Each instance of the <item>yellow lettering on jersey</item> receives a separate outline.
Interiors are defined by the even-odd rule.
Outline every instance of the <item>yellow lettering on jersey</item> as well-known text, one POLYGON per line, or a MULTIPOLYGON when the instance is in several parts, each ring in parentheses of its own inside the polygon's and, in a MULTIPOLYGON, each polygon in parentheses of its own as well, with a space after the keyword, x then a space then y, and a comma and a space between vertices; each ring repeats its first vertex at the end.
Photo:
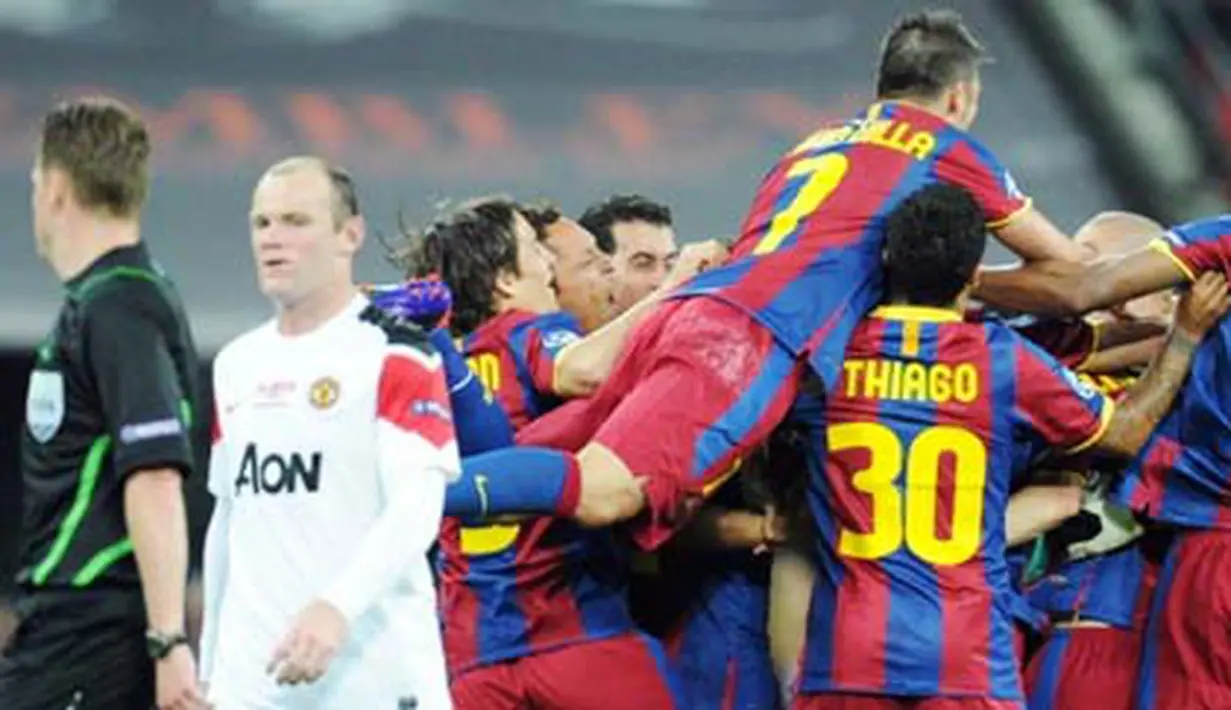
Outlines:
POLYGON ((468 365, 488 391, 493 394, 499 391, 501 386, 501 367, 499 357, 492 353, 480 353, 465 359, 468 365))
POLYGON ((887 119, 871 118, 861 123, 817 131, 795 147, 792 153, 802 154, 845 143, 868 144, 879 146, 910 155, 916 160, 922 161, 930 157, 937 145, 937 139, 933 133, 918 128, 906 121, 887 119))
POLYGON ((920 401, 931 399, 927 390, 928 378, 928 368, 920 362, 905 363, 902 379, 901 399, 920 401))
POLYGON ((962 363, 955 368, 954 379, 956 399, 963 403, 970 403, 976 400, 979 395, 980 384, 977 370, 971 363, 962 363))
POLYGON ((926 401, 945 403, 955 400, 968 405, 979 397, 980 385, 978 371, 972 363, 961 364, 905 362, 894 360, 852 359, 844 362, 845 396, 851 398, 926 401))
POLYGON ((847 360, 843 362, 845 385, 845 397, 850 398, 854 398, 858 396, 858 384, 866 368, 868 360, 853 359, 855 360, 847 360))
POLYGON ((928 391, 933 401, 939 404, 949 403, 953 395, 953 371, 949 368, 930 368, 928 374, 928 391))
POLYGON ((877 360, 870 360, 867 365, 867 371, 864 383, 864 397, 874 399, 887 399, 890 395, 889 387, 892 371, 887 361, 877 360))

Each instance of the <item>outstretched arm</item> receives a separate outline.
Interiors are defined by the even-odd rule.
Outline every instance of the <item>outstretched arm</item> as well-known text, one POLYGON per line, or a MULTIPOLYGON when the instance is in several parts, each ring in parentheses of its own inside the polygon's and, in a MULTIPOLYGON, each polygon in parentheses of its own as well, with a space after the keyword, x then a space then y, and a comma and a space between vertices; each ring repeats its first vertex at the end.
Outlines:
POLYGON ((1076 315, 1118 304, 1136 297, 1185 283, 1190 280, 1181 266, 1166 253, 1154 247, 1148 247, 1121 257, 1084 264, 1058 261, 1046 261, 1008 269, 989 268, 981 271, 973 293, 974 297, 999 309, 1051 315, 1076 315))

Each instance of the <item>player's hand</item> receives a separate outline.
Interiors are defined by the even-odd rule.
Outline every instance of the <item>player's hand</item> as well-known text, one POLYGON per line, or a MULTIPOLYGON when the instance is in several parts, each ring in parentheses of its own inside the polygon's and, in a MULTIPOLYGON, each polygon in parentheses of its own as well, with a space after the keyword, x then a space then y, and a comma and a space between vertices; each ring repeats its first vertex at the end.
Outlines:
POLYGON ((331 604, 322 600, 315 600, 302 610, 274 651, 267 667, 267 674, 276 674, 276 682, 280 685, 294 685, 314 682, 324 675, 331 661, 344 642, 348 633, 348 622, 342 613, 331 604))
POLYGON ((1175 317, 1175 326, 1177 330, 1196 340, 1200 340, 1210 328, 1219 321, 1231 306, 1231 298, 1228 294, 1228 285, 1226 279, 1221 273, 1207 272, 1202 274, 1182 296, 1175 317))
POLYGON ((711 239, 706 241, 688 244, 683 247, 675 264, 667 276, 664 286, 670 288, 677 286, 706 270, 723 263, 729 255, 729 248, 718 240, 711 239))
POLYGON ((166 657, 155 662, 156 690, 156 707, 160 710, 205 710, 212 707, 205 699, 205 694, 199 685, 196 666, 191 650, 185 645, 181 644, 172 649, 166 657))
POLYGON ((766 507, 762 515, 762 528, 761 533, 762 543, 753 549, 753 554, 760 554, 770 552, 773 548, 786 542, 789 537, 789 522, 786 517, 778 514, 775 506, 771 504, 766 507))

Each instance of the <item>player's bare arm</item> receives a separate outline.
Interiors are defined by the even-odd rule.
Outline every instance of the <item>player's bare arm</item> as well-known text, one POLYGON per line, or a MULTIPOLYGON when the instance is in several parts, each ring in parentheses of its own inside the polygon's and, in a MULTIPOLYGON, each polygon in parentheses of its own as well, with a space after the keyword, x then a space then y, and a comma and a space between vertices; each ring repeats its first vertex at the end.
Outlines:
POLYGON ((1187 376, 1194 352, 1208 330, 1219 321, 1231 306, 1231 299, 1228 295, 1226 279, 1219 274, 1205 273, 1182 298, 1165 347, 1158 358, 1132 388, 1118 407, 1096 449, 1101 452, 1127 457, 1135 456, 1158 423, 1171 407, 1175 397, 1187 376))
POLYGON ((777 515, 772 506, 761 513, 747 510, 733 509, 715 505, 705 505, 697 514, 680 532, 671 544, 695 551, 730 550, 740 549, 764 552, 786 540, 786 519, 777 515))
POLYGON ((1084 361, 1079 369, 1082 372, 1092 374, 1116 374, 1135 368, 1144 367, 1154 360, 1163 350, 1167 339, 1163 334, 1153 337, 1106 349, 1101 349, 1091 355, 1084 361))
POLYGON ((1011 547, 1028 541, 1058 526, 1065 520, 1078 513, 1081 506, 1083 491, 1078 485, 1031 485, 1014 494, 1009 501, 1006 513, 1006 545, 1011 547))
POLYGON ((605 379, 621 350, 626 337, 643 318, 676 287, 707 268, 722 263, 728 252, 727 247, 715 240, 686 245, 664 283, 656 290, 609 323, 579 341, 564 348, 557 357, 554 389, 559 394, 566 397, 585 396, 593 392, 605 379))
POLYGON ((1057 261, 1046 261, 1013 268, 988 268, 981 272, 972 295, 977 299, 1000 309, 1051 315, 1077 315, 1122 303, 1133 298, 1185 283, 1189 280, 1183 270, 1166 254, 1156 249, 1147 247, 1125 256, 1085 264, 1057 261))
POLYGON ((1165 335, 1168 329, 1168 322, 1161 320, 1112 320, 1096 324, 1096 351, 1108 350, 1165 335))
POLYGON ((1003 226, 994 229, 995 235, 1008 249, 1027 262, 1054 260, 1077 263, 1093 257, 1092 250, 1070 238, 1059 229, 1040 211, 1032 205, 1028 205, 1003 226))
MULTIPOLYGON (((184 593, 188 564, 188 537, 182 490, 182 475, 174 469, 149 469, 131 474, 124 488, 125 519, 140 573, 149 629, 166 633, 181 633, 184 626, 184 593)), ((189 647, 182 642, 160 661, 156 681, 160 706, 184 710, 209 707, 196 686, 196 667, 189 647)))

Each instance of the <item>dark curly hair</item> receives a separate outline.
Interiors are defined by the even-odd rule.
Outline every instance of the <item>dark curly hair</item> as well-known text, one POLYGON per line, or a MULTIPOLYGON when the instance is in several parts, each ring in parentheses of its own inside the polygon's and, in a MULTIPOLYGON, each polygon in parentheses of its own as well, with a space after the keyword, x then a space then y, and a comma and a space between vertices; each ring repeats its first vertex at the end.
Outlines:
POLYGON ((468 201, 443 212, 422 231, 409 230, 402 219, 398 220, 406 243, 390 259, 411 278, 437 277, 452 291, 453 307, 450 328, 455 335, 467 335, 496 314, 495 296, 496 280, 504 271, 519 275, 516 218, 522 209, 515 201, 505 196, 491 196, 468 201))
POLYGON ((595 236, 597 246, 608 255, 615 254, 616 246, 612 229, 615 224, 631 222, 644 222, 656 226, 669 227, 673 225, 671 210, 668 206, 637 194, 617 194, 587 208, 578 221, 587 230, 595 236))
POLYGON ((892 301, 915 305, 944 307, 952 304, 970 281, 985 251, 987 238, 984 212, 973 196, 964 189, 944 184, 933 184, 910 195, 891 212, 887 219, 884 260, 887 297, 892 301))

